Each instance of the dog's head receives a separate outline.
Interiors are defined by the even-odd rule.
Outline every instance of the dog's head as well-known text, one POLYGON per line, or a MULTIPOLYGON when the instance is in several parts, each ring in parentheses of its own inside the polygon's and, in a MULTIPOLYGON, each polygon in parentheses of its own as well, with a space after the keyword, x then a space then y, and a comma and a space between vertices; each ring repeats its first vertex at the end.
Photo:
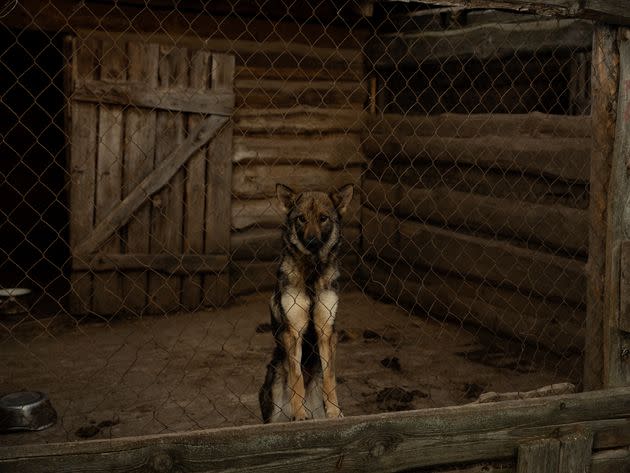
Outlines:
POLYGON ((289 242, 296 247, 303 253, 316 255, 330 250, 339 240, 341 218, 345 213, 353 195, 353 186, 349 184, 334 192, 329 193, 314 191, 296 193, 285 185, 277 184, 276 189, 279 202, 287 215, 286 230, 289 242))

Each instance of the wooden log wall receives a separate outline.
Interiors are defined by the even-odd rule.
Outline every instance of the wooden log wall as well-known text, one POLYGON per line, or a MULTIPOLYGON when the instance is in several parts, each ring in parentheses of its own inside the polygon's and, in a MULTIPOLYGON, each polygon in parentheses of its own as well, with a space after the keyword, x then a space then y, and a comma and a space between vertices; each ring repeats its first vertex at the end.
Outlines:
MULTIPOLYGON (((360 188, 365 161, 361 144, 361 115, 367 96, 363 73, 363 61, 360 45, 355 43, 351 47, 333 43, 322 47, 314 47, 303 37, 296 43, 260 43, 256 50, 241 49, 238 41, 233 46, 237 58, 235 87, 236 105, 232 184, 231 287, 234 295, 270 289, 274 284, 277 258, 281 250, 280 227, 285 218, 276 205, 275 183, 283 183, 297 190, 317 189, 328 190, 351 182, 360 188)), ((348 213, 344 230, 345 243, 342 248, 344 276, 348 281, 357 265, 360 231, 360 193, 357 192, 348 213)))
POLYGON ((555 116, 533 113, 521 115, 444 115, 429 117, 374 116, 364 141, 368 167, 364 183, 363 232, 364 270, 368 291, 412 309, 479 325, 492 331, 547 348, 562 355, 583 350, 586 297, 585 263, 588 250, 588 200, 590 125, 588 117, 555 116))

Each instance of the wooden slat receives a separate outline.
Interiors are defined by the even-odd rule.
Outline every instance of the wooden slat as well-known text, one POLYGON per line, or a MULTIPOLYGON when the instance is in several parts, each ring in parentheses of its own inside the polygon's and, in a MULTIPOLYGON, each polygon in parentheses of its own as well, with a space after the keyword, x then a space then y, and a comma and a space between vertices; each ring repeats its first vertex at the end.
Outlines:
MULTIPOLYGON (((250 200, 234 199, 231 206, 231 224, 233 230, 242 230, 249 227, 278 228, 285 220, 285 214, 279 209, 276 198, 250 200)), ((356 195, 350 204, 344 221, 345 225, 354 226, 360 225, 360 198, 356 195)))
POLYGON ((559 460, 560 454, 560 442, 555 439, 541 439, 530 443, 525 443, 519 446, 518 451, 518 458, 517 473, 558 473, 559 460))
MULTIPOLYGON (((562 356, 582 352, 585 338, 583 309, 577 308, 484 283, 412 268, 404 264, 398 264, 381 260, 373 261, 363 258, 361 271, 367 283, 365 289, 377 299, 384 297, 409 310, 428 313, 440 320, 447 318, 457 322, 477 325, 496 333, 536 346, 541 346, 562 356)), ((364 235, 364 239, 372 239, 370 235, 364 235)))
MULTIPOLYGON (((95 225, 99 225, 112 209, 121 202, 122 192, 123 148, 123 107, 99 104, 99 122, 96 170, 95 225)), ((93 310, 98 314, 112 314, 118 312, 122 305, 123 290, 121 276, 114 272, 105 272, 94 276, 93 301, 93 310)), ((100 69, 100 79, 114 82, 122 82, 126 80, 127 59, 125 49, 125 44, 103 39, 101 55, 99 59, 100 69)), ((122 247, 119 233, 115 231, 99 249, 107 253, 120 253, 122 247)))
POLYGON ((579 304, 585 303, 585 264, 579 261, 521 247, 502 241, 472 236, 433 226, 409 221, 398 222, 392 217, 375 215, 370 210, 363 210, 363 223, 371 221, 394 221, 386 226, 397 226, 400 242, 395 246, 390 245, 380 248, 379 242, 367 248, 368 254, 395 261, 405 255, 405 261, 412 265, 433 269, 458 275, 464 275, 526 291, 532 291, 543 297, 556 297, 562 300, 579 304))
POLYGON ((168 158, 156 167, 152 173, 148 176, 124 199, 109 214, 75 250, 80 254, 86 254, 94 251, 114 232, 121 226, 127 223, 137 209, 152 195, 162 188, 199 148, 203 146, 218 133, 227 121, 224 117, 215 117, 211 116, 204 120, 196 129, 191 131, 181 145, 172 151, 168 158))
POLYGON ((615 131, 614 127, 618 81, 618 69, 619 57, 615 44, 616 30, 599 24, 595 29, 593 37, 592 70, 592 99, 591 110, 593 143, 591 151, 589 221, 589 250, 587 296, 587 314, 586 327, 589 334, 589 343, 585 344, 584 384, 586 389, 598 389, 604 385, 604 324, 606 240, 607 208, 610 172, 615 131))
POLYGON ((603 295, 604 305, 604 334, 604 360, 605 386, 624 386, 630 384, 630 364, 627 360, 630 347, 630 333, 624 330, 627 324, 620 314, 621 304, 620 282, 622 255, 622 243, 630 238, 627 232, 630 226, 628 206, 630 191, 630 178, 628 171, 628 157, 630 153, 630 28, 622 28, 618 30, 619 77, 613 152, 610 162, 610 179, 608 183, 607 204, 605 282, 603 295))
MULTIPOLYGON (((275 130, 268 130, 274 135, 268 136, 239 136, 234 139, 234 162, 246 164, 264 164, 268 165, 285 164, 308 164, 312 163, 325 166, 331 169, 339 169, 351 165, 361 164, 365 162, 361 147, 361 140, 358 134, 331 135, 325 136, 304 136, 278 135, 275 130)), ((291 119, 287 117, 287 123, 291 123, 291 119)))
POLYGON ((432 136, 436 135, 449 137, 468 138, 491 135, 496 136, 527 136, 539 138, 557 137, 574 138, 582 138, 591 136, 591 118, 586 116, 551 115, 538 112, 534 112, 526 114, 456 114, 448 113, 430 116, 389 114, 370 116, 366 116, 366 127, 369 132, 381 134, 392 134, 424 136, 432 136))
POLYGON ((630 241, 625 241, 621 243, 621 256, 620 269, 621 273, 620 278, 620 320, 619 325, 621 329, 627 332, 630 332, 630 241))
POLYGON ((366 195, 366 202, 374 209, 390 209, 400 216, 405 218, 412 217, 425 222, 441 224, 472 231, 481 231, 489 234, 518 239, 529 243, 540 244, 547 248, 586 254, 588 243, 588 214, 586 210, 574 209, 558 205, 544 205, 461 192, 448 189, 435 189, 415 188, 404 185, 387 184, 372 180, 365 180, 363 189, 366 195))
MULTIPOLYGON (((236 260, 250 260, 263 261, 276 260, 281 253, 283 244, 281 236, 281 229, 275 229, 256 228, 232 234, 231 239, 231 257, 236 260)), ((344 255, 352 250, 358 250, 361 235, 360 228, 356 227, 348 227, 343 229, 342 242, 339 254, 344 255)))
POLYGON ((96 255, 73 255, 73 263, 78 269, 95 272, 114 271, 144 270, 172 275, 190 275, 194 273, 219 273, 225 270, 228 259, 227 255, 179 255, 179 256, 164 254, 100 254, 96 255))
MULTIPOLYGON (((204 246, 206 179, 206 158, 207 148, 203 147, 191 157, 186 165, 185 194, 185 213, 183 250, 185 254, 203 254, 204 246)), ((203 51, 193 51, 190 63, 190 88, 202 95, 208 91, 211 66, 210 53, 203 51)), ((182 304, 189 310, 195 310, 200 306, 202 298, 202 275, 192 275, 182 279, 182 304)), ((192 115, 188 118, 188 129, 193 129, 198 126, 202 118, 198 115, 192 115)))
POLYGON ((630 447, 627 448, 601 451, 593 453, 591 461, 590 473, 617 473, 630 471, 630 447))
MULTIPOLYGON (((230 241, 232 192, 233 126, 231 122, 222 131, 209 145, 207 153, 208 160, 206 171, 205 234, 204 248, 206 252, 230 254, 230 241)), ((226 273, 218 276, 204 275, 202 297, 204 305, 217 307, 224 304, 228 299, 230 288, 230 274, 226 273)), ((212 88, 219 90, 231 90, 233 86, 235 62, 234 57, 221 54, 212 54, 212 88)))
MULTIPOLYGON (((123 184, 123 199, 127 198, 142 181, 151 173, 154 163, 156 136, 156 112, 148 110, 140 110, 130 106, 125 112, 125 138, 123 184)), ((129 57, 128 76, 129 81, 145 81, 147 88, 157 88, 159 48, 156 44, 129 42, 127 48, 129 57)), ((146 202, 133 213, 126 226, 125 253, 148 253, 151 215, 151 205, 146 202)), ((141 313, 146 309, 148 286, 147 271, 130 271, 123 275, 124 308, 134 313, 141 313)))
MULTIPOLYGON (((241 109, 236 112, 234 117, 235 125, 235 134, 250 136, 258 134, 280 134, 285 135, 310 134, 314 135, 355 132, 362 130, 363 126, 363 113, 355 110, 335 109, 322 109, 318 107, 292 107, 294 108, 270 109, 241 109)), ((235 161, 238 160, 238 146, 235 146, 235 161)))
POLYGON ((102 80, 86 80, 77 84, 73 92, 73 99, 78 101, 127 106, 133 106, 137 108, 148 108, 152 110, 166 110, 184 112, 212 114, 224 116, 229 116, 234 108, 234 96, 232 92, 208 92, 201 94, 196 89, 180 87, 169 89, 162 87, 156 89, 147 87, 146 83, 142 82, 115 83, 102 80))
MULTIPOLYGON (((154 254, 161 253, 177 255, 182 253, 182 248, 184 177, 184 168, 176 170, 163 188, 152 197, 153 208, 151 224, 150 252, 154 254)), ((174 150, 180 147, 185 138, 185 117, 181 112, 161 111, 157 113, 156 147, 155 164, 156 168, 169 159, 174 150)), ((160 56, 158 68, 158 87, 172 89, 188 87, 189 77, 187 50, 179 47, 160 46, 160 56)), ((153 313, 176 311, 180 306, 181 279, 177 278, 166 278, 158 274, 149 274, 149 310, 153 313)))
POLYGON ((444 31, 429 31, 413 34, 398 34, 381 36, 369 42, 367 48, 367 54, 375 63, 376 67, 389 67, 416 66, 422 62, 443 60, 451 58, 455 52, 459 58, 470 56, 479 59, 505 57, 517 53, 521 54, 549 52, 561 49, 588 49, 591 45, 592 23, 587 21, 563 19, 511 24, 489 24, 444 31))
POLYGON ((185 471, 269 471, 286 472, 299 470, 305 472, 333 471, 341 465, 356 471, 376 471, 393 472, 425 467, 513 459, 519 445, 542 438, 560 436, 582 427, 594 432, 594 449, 611 448, 611 443, 603 434, 626 423, 630 407, 630 388, 617 388, 609 390, 518 401, 471 405, 353 417, 335 420, 282 423, 140 437, 0 448, 0 469, 17 473, 48 471, 114 471, 125 472, 136 471, 148 465, 172 465, 185 471))
POLYGON ((565 435, 560 438, 560 455, 558 469, 558 473, 590 473, 591 458, 593 441, 593 436, 592 432, 581 429, 575 432, 565 435))
POLYGON ((589 179, 590 139, 569 138, 561 139, 555 138, 507 137, 492 136, 472 138, 459 138, 435 136, 431 137, 409 135, 371 134, 365 138, 364 147, 367 156, 390 160, 404 158, 410 160, 424 160, 434 163, 444 162, 473 165, 483 168, 493 168, 561 178, 567 180, 577 180, 587 183, 589 179))
MULTIPOLYGON (((95 178, 98 122, 97 105, 71 102, 68 127, 70 139, 70 152, 69 163, 71 184, 70 189, 70 245, 73 251, 89 236, 93 229, 94 223, 95 178)), ((68 51, 71 70, 69 80, 74 81, 88 77, 94 77, 97 69, 100 45, 97 41, 81 41, 69 38, 68 51)), ((83 314, 89 312, 92 306, 92 276, 86 273, 80 274, 73 269, 71 277, 70 312, 77 314, 83 314)), ((66 83, 66 90, 71 89, 72 83, 66 83)))
POLYGON ((356 166, 349 166, 336 170, 332 170, 312 165, 270 165, 250 164, 248 165, 238 165, 234 167, 232 179, 232 190, 235 198, 250 199, 270 198, 276 196, 276 184, 281 183, 287 185, 297 191, 310 190, 318 190, 329 191, 335 188, 340 188, 347 184, 360 185, 362 169, 356 166))

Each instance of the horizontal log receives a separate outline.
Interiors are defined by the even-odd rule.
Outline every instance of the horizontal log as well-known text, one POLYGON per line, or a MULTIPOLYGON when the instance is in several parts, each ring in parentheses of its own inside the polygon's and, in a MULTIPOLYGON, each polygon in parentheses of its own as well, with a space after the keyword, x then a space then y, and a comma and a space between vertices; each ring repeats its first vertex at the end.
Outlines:
POLYGON ((544 205, 461 192, 442 188, 434 189, 416 188, 402 184, 398 185, 378 182, 367 178, 362 185, 368 205, 374 209, 390 210, 405 218, 411 217, 423 222, 444 225, 454 228, 463 228, 473 232, 479 232, 516 239, 543 246, 546 250, 559 250, 565 253, 579 253, 586 254, 588 247, 588 211, 557 205, 544 205))
MULTIPOLYGON (((322 109, 315 107, 296 107, 280 109, 242 109, 235 112, 234 119, 235 127, 234 131, 235 135, 251 136, 261 134, 265 135, 278 134, 294 135, 301 134, 309 135, 313 134, 318 135, 324 134, 357 132, 363 130, 363 113, 357 110, 337 109, 322 109)), ((236 154, 234 159, 238 161, 236 154)), ((360 149, 359 145, 356 149, 360 149)))
POLYGON ((626 448, 600 451, 592 453, 590 473, 617 473, 630 471, 630 447, 626 448))
POLYGON ((366 47, 366 53, 376 67, 388 67, 399 68, 405 66, 414 67, 423 62, 450 59, 455 55, 459 57, 473 57, 481 59, 501 57, 505 57, 515 54, 530 54, 556 51, 560 49, 587 49, 591 47, 592 23, 587 21, 566 19, 554 20, 541 21, 511 24, 488 24, 444 31, 430 31, 415 33, 385 35, 369 41, 366 47))
POLYGON ((227 270, 228 259, 227 255, 187 254, 181 255, 159 254, 97 254, 95 255, 74 255, 72 259, 72 268, 76 271, 88 271, 93 272, 112 271, 145 270, 176 275, 189 275, 193 273, 219 273, 227 270))
POLYGON ((234 96, 233 92, 202 91, 187 88, 173 87, 166 89, 147 87, 146 83, 137 82, 121 83, 87 79, 75 84, 71 98, 78 101, 128 106, 144 108, 219 115, 224 116, 230 116, 234 107, 234 96))
POLYGON ((395 218, 386 216, 374 216, 374 212, 363 210, 364 226, 368 220, 389 222, 387 225, 397 226, 399 242, 396 246, 389 245, 381 248, 373 244, 364 249, 371 255, 395 261, 402 258, 411 265, 456 275, 476 278, 482 281, 517 289, 525 293, 532 292, 542 297, 554 297, 562 301, 581 305, 585 304, 585 264, 577 260, 520 247, 504 241, 468 235, 449 230, 410 221, 397 222, 395 218))
MULTIPOLYGON (((268 261, 234 260, 230 266, 230 276, 231 292, 232 296, 236 296, 273 290, 277 279, 278 259, 274 261, 268 261)), ((353 273, 358 265, 358 258, 355 252, 349 252, 340 258, 340 282, 349 282, 353 277, 353 273)))
MULTIPOLYGON (((248 260, 265 261, 274 260, 280 255, 283 244, 281 234, 281 229, 255 228, 232 234, 230 243, 232 259, 239 260, 248 260)), ((353 249, 358 252, 361 234, 359 227, 348 227, 343 229, 342 245, 340 249, 340 255, 344 255, 353 249)))
POLYGON ((278 57, 271 58, 266 55, 260 58, 253 55, 246 55, 240 58, 241 65, 235 70, 235 80, 288 80, 317 81, 322 80, 345 81, 354 81, 359 82, 363 80, 362 64, 357 62, 347 63, 338 63, 335 68, 328 64, 301 64, 293 55, 293 64, 289 61, 278 61, 278 57))
POLYGON ((627 436, 630 407, 630 388, 611 389, 539 399, 470 405, 352 417, 334 420, 282 423, 127 438, 35 445, 0 447, 0 470, 17 472, 74 471, 109 471, 130 472, 152 465, 190 471, 267 471, 286 472, 298 470, 305 472, 333 471, 343 465, 355 471, 375 471, 392 472, 434 466, 501 460, 513 461, 519 444, 543 438, 553 438, 583 429, 594 434, 594 449, 608 448, 601 433, 617 428, 627 436))
POLYGON ((554 177, 572 181, 588 182, 590 174, 590 139, 566 138, 545 138, 488 136, 472 138, 460 138, 436 136, 432 137, 409 135, 369 134, 364 140, 364 150, 368 158, 377 159, 384 159, 391 163, 397 160, 406 160, 414 162, 425 161, 432 163, 450 163, 471 165, 486 169, 491 168, 554 177))
POLYGON ((364 259, 363 273, 368 283, 367 290, 377 298, 385 297, 410 310, 425 312, 441 320, 445 318, 461 323, 474 324, 495 333, 535 346, 541 346, 561 356, 582 352, 585 338, 584 329, 585 311, 579 308, 479 282, 411 268, 405 265, 381 260, 375 262, 364 259))
MULTIPOLYGON (((232 193, 235 198, 250 199, 258 199, 276 196, 276 184, 281 183, 289 186, 297 191, 321 189, 319 190, 330 191, 336 188, 340 188, 347 184, 353 184, 360 187, 362 171, 360 167, 354 166, 343 167, 337 170, 331 170, 315 165, 302 165, 299 161, 295 164, 282 164, 278 165, 260 164, 246 164, 234 166, 232 177, 232 193)), ((344 159, 341 155, 339 157, 330 159, 344 159)))
MULTIPOLYGON (((284 136, 238 136, 234 138, 234 151, 233 158, 234 162, 245 165, 250 164, 272 165, 283 164, 311 164, 324 165, 328 168, 335 169, 344 168, 348 166, 365 164, 365 159, 362 151, 360 136, 356 134, 345 134, 341 135, 311 136, 306 137, 284 136)), ((305 177, 310 173, 309 169, 304 169, 305 177)))
POLYGON ((587 210, 589 205, 589 190, 588 183, 578 182, 569 182, 554 178, 511 171, 503 171, 499 169, 483 169, 476 166, 461 164, 421 162, 392 164, 384 160, 371 160, 365 174, 364 180, 394 184, 402 184, 413 187, 433 189, 445 192, 450 190, 518 201, 522 201, 545 205, 556 205, 587 210))
POLYGON ((240 81, 235 86, 236 102, 237 108, 291 108, 303 106, 326 108, 339 108, 361 110, 367 98, 367 92, 360 84, 353 82, 341 85, 331 82, 328 87, 312 82, 304 82, 294 83, 283 81, 240 81))
MULTIPOLYGON (((242 230, 250 227, 273 228, 277 228, 284 223, 286 216, 279 208, 275 198, 250 200, 240 199, 233 199, 231 208, 232 214, 231 224, 233 230, 242 230)), ((360 199, 357 194, 350 205, 344 220, 346 226, 356 226, 360 225, 360 199)))
POLYGON ((591 121, 589 116, 550 115, 538 112, 534 112, 527 114, 444 114, 427 116, 390 114, 378 115, 366 115, 366 129, 376 134, 390 134, 424 136, 434 136, 464 138, 492 135, 497 136, 526 136, 540 138, 554 137, 577 138, 585 138, 591 136, 591 121))

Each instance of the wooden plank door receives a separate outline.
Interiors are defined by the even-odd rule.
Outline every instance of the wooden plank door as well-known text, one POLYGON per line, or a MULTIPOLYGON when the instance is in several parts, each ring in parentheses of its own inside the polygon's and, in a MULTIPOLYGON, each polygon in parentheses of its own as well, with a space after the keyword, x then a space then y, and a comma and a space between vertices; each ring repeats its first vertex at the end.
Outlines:
POLYGON ((70 241, 72 256, 70 310, 74 313, 94 313, 105 316, 120 313, 163 313, 225 303, 229 290, 228 271, 231 190, 233 85, 234 56, 172 46, 133 41, 123 37, 93 36, 88 38, 69 38, 65 41, 68 60, 67 82, 70 189, 70 241))

